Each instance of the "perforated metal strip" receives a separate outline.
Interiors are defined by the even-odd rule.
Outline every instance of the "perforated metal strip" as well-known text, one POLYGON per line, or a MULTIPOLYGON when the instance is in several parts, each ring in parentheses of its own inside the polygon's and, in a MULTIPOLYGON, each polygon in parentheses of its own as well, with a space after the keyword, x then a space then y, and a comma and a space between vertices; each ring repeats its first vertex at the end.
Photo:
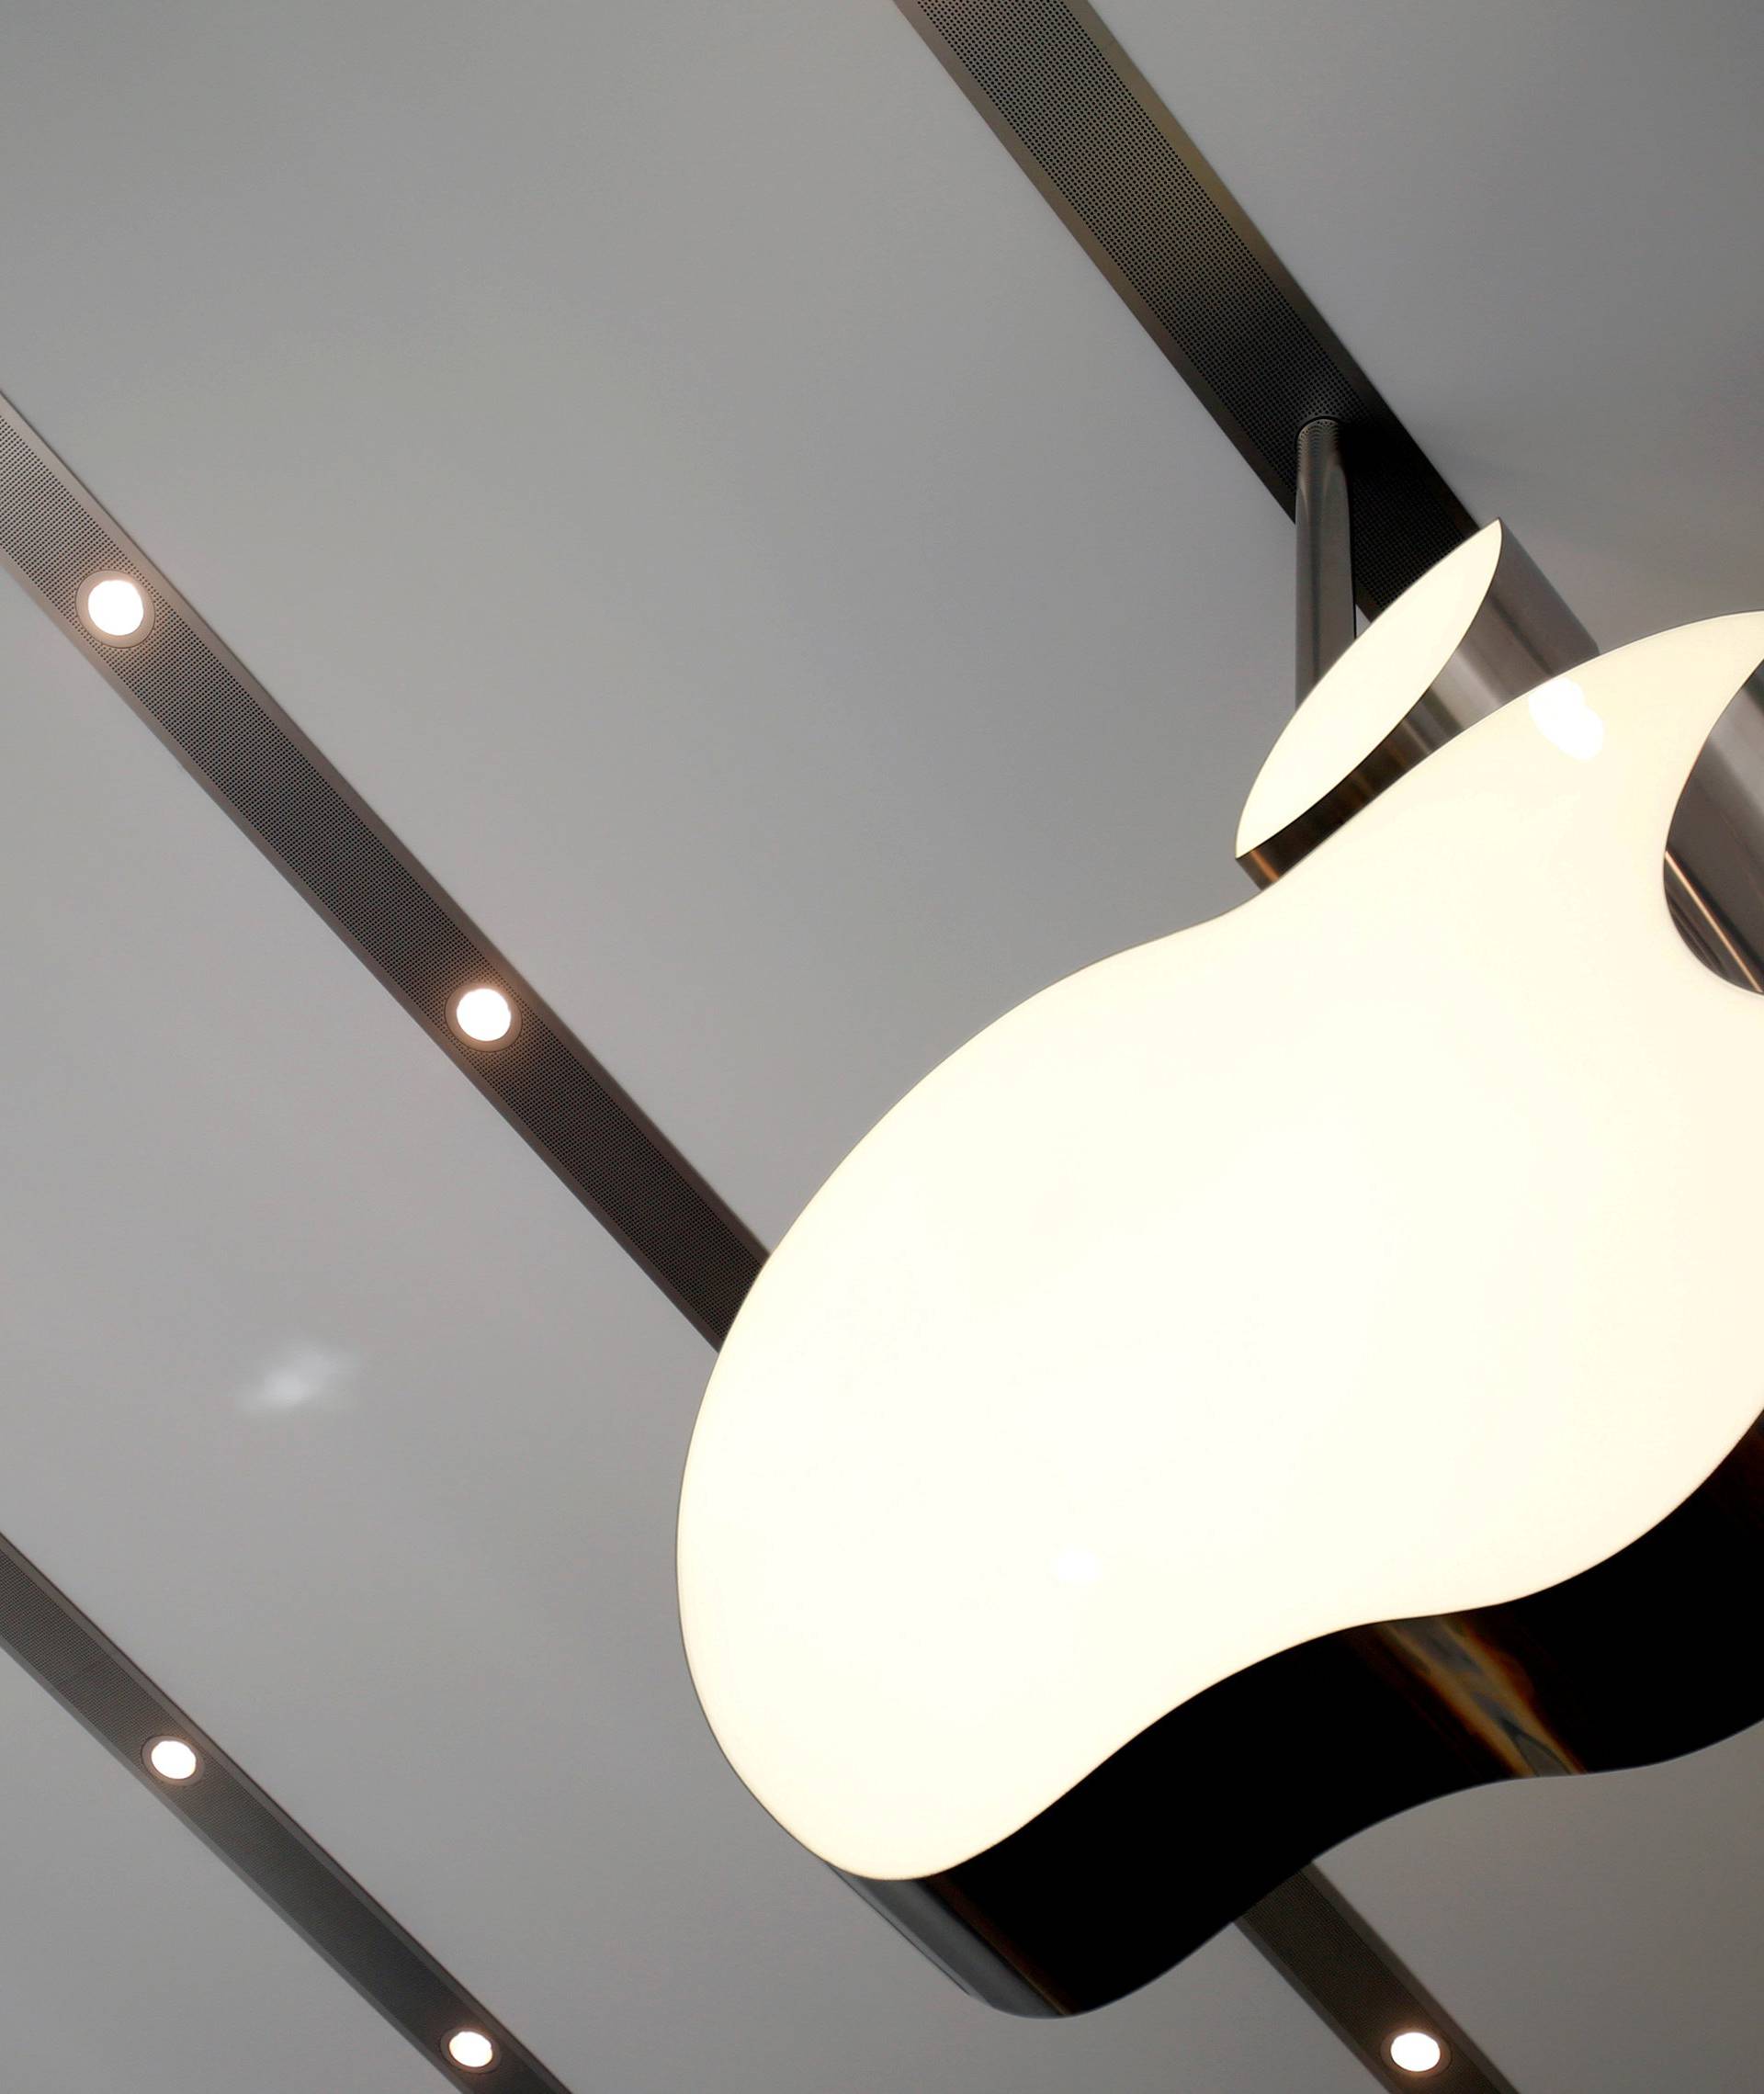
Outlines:
POLYGON ((1471 533, 1471 518, 1092 8, 1080 0, 899 0, 896 2, 1289 514, 1294 504, 1298 431, 1319 417, 1340 423, 1353 471, 1355 592, 1369 613, 1382 607, 1471 533))
POLYGON ((175 1813, 456 2085, 487 2094, 568 2094, 568 2089, 329 1856, 28 1560, 0 1538, 0 1645, 175 1813), (145 1754, 153 1741, 166 1735, 186 1740, 201 1755, 197 1778, 173 1785, 149 1772, 145 1754), (496 2045, 496 2059, 489 2069, 466 2072, 450 2064, 446 2048, 448 2037, 464 2027, 481 2031, 496 2045))
POLYGON ((489 939, 422 868, 142 552, 10 404, 0 400, 0 557, 218 802, 277 865, 707 1338, 718 1342, 763 1260, 759 1242, 683 1160, 489 939), (77 592, 89 575, 108 568, 131 574, 153 605, 152 628, 139 642, 107 645, 79 617, 77 592), (493 980, 519 1009, 519 1028, 508 1044, 481 1051, 454 1036, 447 1013, 461 990, 493 980))
POLYGON ((1327 1878, 1315 1869, 1303 1872, 1256 1905, 1240 1923, 1242 1931, 1381 2082, 1394 2088, 1427 2088, 1440 2094, 1517 2094, 1511 2083, 1443 2009, 1327 1878), (1396 2068, 1388 2054, 1389 2038, 1404 2029, 1418 2029, 1443 2039, 1447 2053, 1439 2066, 1422 2076, 1396 2068))

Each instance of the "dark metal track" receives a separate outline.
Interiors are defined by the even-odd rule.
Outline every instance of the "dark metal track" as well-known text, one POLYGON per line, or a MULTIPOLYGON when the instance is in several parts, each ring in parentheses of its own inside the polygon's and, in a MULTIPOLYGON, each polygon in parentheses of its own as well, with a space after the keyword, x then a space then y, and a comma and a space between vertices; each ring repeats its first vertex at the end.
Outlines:
POLYGON ((764 1258, 761 1246, 496 947, 392 834, 172 584, 7 402, 0 399, 0 557, 182 764, 294 885, 706 1337, 719 1341, 764 1258), (106 569, 131 575, 152 604, 152 626, 141 641, 109 644, 81 619, 76 594, 85 579, 106 569), (452 999, 477 982, 499 986, 519 1011, 518 1029, 508 1044, 486 1050, 459 1036, 447 1023, 452 999))
POLYGON ((1299 430, 1320 418, 1340 423, 1351 455, 1356 582, 1365 609, 1380 609, 1472 532, 1469 515, 1092 8, 1080 0, 897 0, 901 9, 1289 514, 1294 507, 1299 430))
POLYGON ((1465 2034, 1327 1878, 1309 1868, 1261 1900, 1240 1922, 1241 1930, 1377 2078, 1393 2087, 1426 2087, 1449 2094, 1517 2094, 1511 2083, 1465 2034), (1384 2047, 1391 2032, 1413 2027, 1438 2034, 1447 2045, 1444 2062, 1421 2080, 1394 2068, 1384 2047))
POLYGON ((420 2050, 443 2076, 458 2086, 503 2094, 568 2094, 568 2089, 455 1979, 28 1559, 0 1537, 0 1644, 68 1711, 420 2050), (183 1783, 165 1783, 150 1773, 145 1756, 150 1744, 166 1735, 187 1741, 201 1755, 199 1774, 183 1783), (453 2067, 445 2050, 450 2034, 468 2026, 491 2037, 499 2054, 491 2068, 471 2073, 453 2067))
MULTIPOLYGON (((1320 419, 1336 423, 1353 501, 1352 575, 1357 603, 1373 616, 1471 532, 1469 514, 1087 0, 896 0, 900 9, 1278 501, 1294 512, 1301 432, 1320 419)), ((1678 807, 1663 874, 1668 902, 1686 941, 1715 973, 1756 991, 1764 979, 1764 677, 1756 678, 1712 733, 1678 807)), ((1476 630, 1385 750, 1392 776, 1500 704, 1593 656, 1596 643, 1509 532, 1501 574, 1476 630)))

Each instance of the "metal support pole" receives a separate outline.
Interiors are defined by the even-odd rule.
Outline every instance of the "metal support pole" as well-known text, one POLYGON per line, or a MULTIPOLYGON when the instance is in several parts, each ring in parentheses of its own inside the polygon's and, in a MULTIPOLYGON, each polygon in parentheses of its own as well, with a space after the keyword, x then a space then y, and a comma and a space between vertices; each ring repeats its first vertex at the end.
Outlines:
POLYGON ((1342 460, 1340 423, 1329 418, 1306 423, 1298 434, 1295 515, 1297 547, 1296 637, 1296 701, 1302 703, 1319 679, 1350 646, 1356 633, 1348 481, 1342 460))

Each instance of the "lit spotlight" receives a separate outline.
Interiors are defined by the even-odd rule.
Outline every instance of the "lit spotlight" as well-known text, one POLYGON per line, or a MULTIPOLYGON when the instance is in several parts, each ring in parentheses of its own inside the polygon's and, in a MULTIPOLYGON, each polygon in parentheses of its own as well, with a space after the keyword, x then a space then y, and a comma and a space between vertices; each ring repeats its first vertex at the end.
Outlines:
POLYGON ((143 637, 149 621, 149 605, 137 583, 119 573, 102 573, 89 577, 78 594, 82 618, 90 629, 107 641, 130 641, 143 637))
POLYGON ((499 990, 486 986, 478 986, 463 990, 451 1006, 451 1017, 455 1029, 468 1040, 481 1047, 503 1044, 513 1033, 515 1020, 512 1002, 499 990))
POLYGON ((1416 2075, 1430 2073, 1442 2064, 1444 2054, 1442 2046, 1436 2037, 1423 2031, 1408 2030, 1396 2034, 1390 2042, 1388 2051, 1392 2063, 1400 2070, 1416 2075))
POLYGON ((481 2070, 492 2063, 496 2055, 495 2047, 488 2036, 476 2029, 460 2029, 448 2038, 447 2046, 447 2054, 454 2063, 467 2070, 481 2070))
POLYGON ((163 1737, 152 1742, 147 1754, 148 1762, 153 1771, 162 1779, 170 1783, 184 1783, 193 1778, 200 1766, 199 1757, 187 1742, 177 1737, 163 1737))

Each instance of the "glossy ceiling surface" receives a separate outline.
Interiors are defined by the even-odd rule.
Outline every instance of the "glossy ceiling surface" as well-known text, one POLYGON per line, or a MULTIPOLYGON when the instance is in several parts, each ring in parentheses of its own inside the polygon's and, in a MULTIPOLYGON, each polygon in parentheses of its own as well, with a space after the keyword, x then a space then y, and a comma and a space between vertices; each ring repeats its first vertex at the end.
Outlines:
MULTIPOLYGON (((749 1223, 771 1241, 847 1146, 930 1064, 1003 1009, 1075 966, 1243 899, 1230 840, 1290 691, 1290 526, 887 0, 576 8, 32 5, 11 11, 0 75, 0 182, 8 230, 0 385, 749 1223)), ((1235 1934, 1130 2002, 1077 2025, 1019 2025, 968 2003, 765 1819, 717 1755, 685 1680, 672 1593, 673 1502, 707 1350, 12 584, 0 589, 0 864, 14 1017, 1 1107, 0 1524, 572 2088, 782 2094, 1361 2088, 1366 2077, 1235 1934)), ((1737 8, 1356 8, 1322 50, 1290 0, 1212 12, 1127 0, 1110 22, 1467 502, 1509 517, 1602 641, 1764 598, 1756 374, 1758 27, 1737 8)), ((1668 1769, 1463 1798, 1356 1840, 1328 1866, 1528 2094, 1752 2087, 1751 1976, 1764 1926, 1756 1737, 1668 1769)), ((202 2094, 322 2084, 376 2093, 442 2082, 21 1674, 0 1668, 0 1726, 14 1775, 0 1901, 20 2084, 202 2094)))

